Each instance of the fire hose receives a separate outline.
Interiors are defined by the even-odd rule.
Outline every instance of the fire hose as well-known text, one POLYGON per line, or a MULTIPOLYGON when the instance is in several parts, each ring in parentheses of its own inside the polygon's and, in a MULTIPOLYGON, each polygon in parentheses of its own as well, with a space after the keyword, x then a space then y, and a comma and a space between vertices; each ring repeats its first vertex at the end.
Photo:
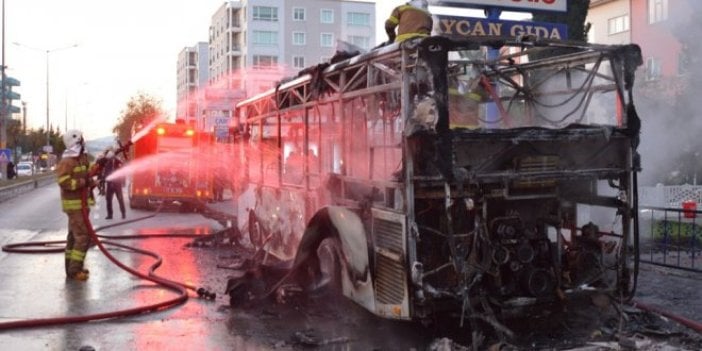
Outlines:
MULTIPOLYGON (((87 201, 88 191, 87 187, 83 192, 81 213, 86 224, 91 240, 110 261, 119 267, 137 277, 150 281, 177 293, 177 297, 165 301, 137 307, 110 312, 87 315, 22 320, 0 323, 0 330, 58 325, 84 322, 124 317, 167 309, 185 303, 189 297, 188 290, 196 292, 199 297, 214 300, 217 295, 203 288, 167 279, 156 275, 155 270, 162 264, 162 258, 156 253, 109 241, 101 241, 99 237, 106 237, 98 234, 90 222, 87 201), (125 265, 117 259, 105 248, 105 244, 110 245, 153 257, 156 261, 151 266, 147 275, 125 265)), ((21 243, 7 245, 2 247, 2 251, 9 252, 35 253, 64 252, 64 248, 38 250, 18 249, 18 247, 29 246, 45 246, 63 244, 67 241, 47 241, 43 242, 21 243)), ((157 215, 160 211, 160 207, 155 213, 147 216, 98 228, 103 229, 147 219, 157 215)), ((136 235, 132 236, 120 236, 119 239, 128 239, 157 237, 153 235, 136 235)), ((158 237, 193 236, 188 234, 159 234, 158 237)))
POLYGON ((653 313, 658 314, 671 319, 685 326, 694 330, 699 333, 702 333, 702 323, 680 316, 667 311, 652 305, 647 305, 634 300, 629 302, 632 306, 639 309, 648 311, 653 313))

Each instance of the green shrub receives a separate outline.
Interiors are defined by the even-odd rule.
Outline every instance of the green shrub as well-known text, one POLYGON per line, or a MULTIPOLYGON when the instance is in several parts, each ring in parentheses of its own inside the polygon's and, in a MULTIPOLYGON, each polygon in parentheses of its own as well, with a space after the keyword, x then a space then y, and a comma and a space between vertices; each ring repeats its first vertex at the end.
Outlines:
POLYGON ((702 226, 696 223, 660 220, 654 222, 652 231, 654 240, 661 242, 666 242, 670 244, 692 245, 694 236, 694 244, 699 245, 702 241, 702 226))

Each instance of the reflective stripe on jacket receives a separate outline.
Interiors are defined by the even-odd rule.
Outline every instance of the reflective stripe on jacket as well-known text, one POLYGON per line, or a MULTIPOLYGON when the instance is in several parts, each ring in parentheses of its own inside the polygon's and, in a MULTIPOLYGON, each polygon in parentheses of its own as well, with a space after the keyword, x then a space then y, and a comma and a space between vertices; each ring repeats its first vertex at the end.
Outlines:
MULTIPOLYGON (((88 179, 89 163, 85 154, 78 157, 65 157, 58 163, 56 168, 58 184, 61 190, 62 208, 64 212, 75 211, 80 211, 82 207, 82 203, 81 198, 84 192, 90 185, 88 179)), ((89 206, 94 205, 94 200, 90 197, 87 202, 89 206)))

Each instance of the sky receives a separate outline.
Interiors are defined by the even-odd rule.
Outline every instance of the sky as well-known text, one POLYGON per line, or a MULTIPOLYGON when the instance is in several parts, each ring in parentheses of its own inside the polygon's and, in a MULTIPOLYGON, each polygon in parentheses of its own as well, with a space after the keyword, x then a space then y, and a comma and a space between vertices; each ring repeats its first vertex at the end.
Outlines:
MULTIPOLYGON (((87 139, 109 136, 122 111, 131 97, 142 92, 161 100, 166 112, 172 120, 176 109, 176 65, 178 53, 185 47, 208 39, 208 30, 212 14, 223 4, 223 0, 5 0, 5 53, 6 75, 21 80, 21 86, 14 90, 21 94, 21 100, 26 102, 28 127, 36 129, 46 126, 47 86, 47 56, 49 65, 48 76, 49 118, 52 126, 60 126, 61 130, 77 128, 83 130, 87 139)), ((376 38, 378 43, 386 40, 383 27, 384 21, 395 6, 402 4, 407 0, 377 0, 376 5, 376 38)))

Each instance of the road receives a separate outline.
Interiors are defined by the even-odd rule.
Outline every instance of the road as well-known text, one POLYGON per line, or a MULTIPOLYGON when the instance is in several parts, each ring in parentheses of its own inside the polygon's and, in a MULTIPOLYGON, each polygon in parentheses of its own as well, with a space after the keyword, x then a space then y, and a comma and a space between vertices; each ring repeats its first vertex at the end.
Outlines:
MULTIPOLYGON (((141 240, 123 240, 119 242, 155 251, 162 255, 164 263, 156 272, 167 278, 206 288, 218 294, 214 301, 192 297, 183 305, 154 313, 78 324, 0 331, 0 343, 3 349, 34 350, 138 350, 296 350, 316 343, 323 350, 425 350, 440 337, 447 336, 465 345, 466 332, 437 327, 427 328, 411 323, 386 321, 343 299, 320 296, 284 304, 269 303, 241 309, 230 309, 227 296, 222 295, 227 278, 237 272, 228 268, 244 254, 229 246, 192 247, 193 238, 161 238, 141 240)), ((0 322, 102 313, 126 309, 175 297, 174 293, 132 276, 114 265, 95 247, 88 251, 86 266, 91 272, 89 282, 65 281, 62 254, 21 254, 0 252, 0 322)), ((45 186, 0 204, 0 245, 28 241, 65 240, 66 217, 59 209, 59 195, 57 186, 45 186)), ((551 316, 544 319, 517 323, 524 326, 539 326, 539 331, 526 333, 535 349, 566 349, 570 346, 582 345, 602 325, 612 321, 613 316, 595 308, 590 301, 584 303, 594 314, 571 313, 563 320, 551 316), (572 340, 564 345, 561 340, 572 340)), ((115 236, 139 234, 189 233, 204 236, 222 228, 220 224, 199 214, 170 212, 162 212, 150 218, 100 231, 100 235, 115 236)), ((120 249, 110 249, 111 253, 127 265, 146 273, 153 259, 120 249)), ((90 213, 95 228, 116 222, 105 220, 104 198, 100 197, 97 208, 90 213)), ((154 213, 128 209, 127 220, 146 217, 154 213)), ((642 279, 646 296, 658 297, 648 280, 642 279)), ((227 208, 227 203, 219 203, 219 208, 227 208)))
MULTIPOLYGON (((86 346, 104 350, 151 349, 180 350, 244 350, 291 349, 294 345, 290 340, 295 331, 308 331, 313 327, 325 332, 357 332, 361 336, 368 327, 378 331, 412 335, 412 324, 377 321, 370 324, 360 322, 356 329, 340 330, 323 321, 329 319, 329 313, 316 311, 317 316, 285 307, 269 311, 265 306, 235 311, 228 306, 228 297, 222 294, 230 270, 216 268, 217 264, 233 254, 231 249, 196 248, 186 247, 193 239, 181 238, 124 241, 158 252, 164 259, 164 263, 156 272, 162 276, 194 285, 205 287, 219 294, 214 301, 191 298, 182 306, 150 314, 88 323, 18 330, 0 331, 0 343, 3 349, 32 350, 76 350, 86 346)), ((115 266, 94 247, 87 254, 86 268, 90 269, 90 279, 85 283, 65 281, 62 253, 34 254, 0 253, 0 322, 111 312, 176 297, 174 292, 154 287, 153 283, 135 278, 115 266)), ((60 210, 58 186, 45 186, 0 204, 0 244, 34 241, 65 240, 66 217, 60 210)), ((190 233, 207 234, 222 228, 218 223, 193 213, 162 212, 152 218, 98 232, 103 235, 113 236, 139 234, 190 233)), ((388 349, 404 349, 427 342, 409 336, 401 341, 389 339, 384 332, 375 338, 365 335, 358 346, 367 349, 392 343, 388 349)), ((128 265, 146 272, 153 259, 121 250, 110 250, 114 255, 128 265)), ((92 224, 97 228, 113 222, 105 220, 104 198, 99 197, 98 207, 91 212, 92 224)), ((142 217, 153 213, 128 209, 127 220, 142 217)), ((362 310, 349 306, 361 319, 376 320, 362 310)), ((356 335, 344 334, 339 336, 351 338, 356 335)))

